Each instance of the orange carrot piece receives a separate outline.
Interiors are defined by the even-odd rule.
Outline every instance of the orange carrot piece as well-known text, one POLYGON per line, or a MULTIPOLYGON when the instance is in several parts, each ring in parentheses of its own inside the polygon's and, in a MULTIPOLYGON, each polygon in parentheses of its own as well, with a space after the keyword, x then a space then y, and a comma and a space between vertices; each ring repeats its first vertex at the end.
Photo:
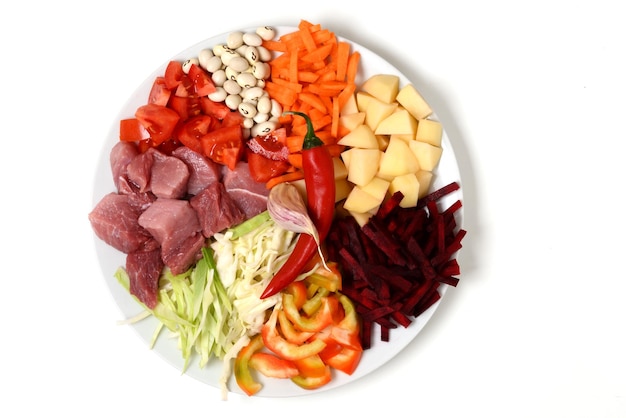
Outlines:
POLYGON ((304 46, 308 52, 313 52, 316 48, 317 50, 317 45, 313 38, 311 33, 308 27, 304 27, 300 29, 299 34, 300 32, 300 37, 304 46))
POLYGON ((292 135, 286 138, 286 144, 288 148, 290 153, 296 153, 301 151, 302 149, 304 136, 302 135, 294 135, 292 132, 292 135))
POLYGON ((293 152, 295 153, 290 153, 288 156, 288 160, 291 165, 296 168, 301 169, 302 169, 302 154, 299 152, 293 152))
POLYGON ((295 50, 291 52, 290 56, 289 65, 289 72, 288 70, 289 77, 289 81, 293 83, 298 83, 298 67, 299 69, 298 63, 299 59, 298 58, 298 53, 299 49, 296 48, 295 50))
POLYGON ((299 99, 304 102, 309 104, 313 107, 319 110, 324 112, 327 110, 326 106, 319 96, 316 96, 315 94, 303 92, 298 95, 299 99))
POLYGON ((356 77, 358 72, 358 68, 361 56, 359 52, 355 50, 350 56, 348 60, 346 71, 346 82, 355 84, 356 77))
POLYGON ((302 61, 311 63, 324 61, 330 53, 332 49, 332 44, 327 44, 321 46, 310 52, 309 52, 301 57, 302 61))
POLYGON ((265 40, 262 45, 267 49, 271 51, 280 52, 285 52, 287 51, 285 43, 278 40, 265 40))
POLYGON ((338 138, 339 122, 339 118, 340 114, 339 110, 339 101, 338 97, 334 97, 332 100, 332 111, 331 115, 332 119, 331 126, 331 134, 334 138, 338 138))
POLYGON ((272 98, 274 98, 280 103, 284 106, 291 106, 296 101, 297 97, 297 92, 289 88, 285 88, 285 86, 281 86, 280 83, 276 83, 279 79, 274 80, 276 81, 267 81, 264 88, 272 98))
POLYGON ((309 83, 313 83, 317 81, 319 77, 319 75, 313 72, 309 71, 299 71, 298 74, 298 79, 302 82, 309 83))
POLYGON ((339 104, 339 109, 341 110, 345 105, 349 99, 351 95, 353 95, 356 90, 356 85, 353 83, 349 83, 351 84, 347 84, 345 88, 337 95, 337 97, 339 104))
POLYGON ((304 178, 304 174, 302 170, 296 170, 298 171, 288 172, 278 176, 274 177, 267 181, 265 185, 267 189, 270 189, 276 185, 281 183, 294 181, 299 180, 304 178))
POLYGON ((348 42, 342 41, 337 43, 337 56, 336 60, 337 64, 336 76, 336 80, 341 81, 345 81, 347 73, 348 62, 350 54, 350 46, 348 42))

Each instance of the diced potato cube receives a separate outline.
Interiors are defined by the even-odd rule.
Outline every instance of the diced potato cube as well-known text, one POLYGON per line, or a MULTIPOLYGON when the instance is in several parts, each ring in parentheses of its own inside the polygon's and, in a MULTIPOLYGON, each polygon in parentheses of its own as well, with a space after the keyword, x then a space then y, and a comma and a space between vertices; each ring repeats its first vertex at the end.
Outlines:
POLYGON ((380 161, 381 153, 379 149, 351 148, 348 167, 348 180, 357 185, 364 185, 370 182, 374 177, 378 171, 380 161))
POLYGON ((384 134, 388 135, 397 134, 406 134, 413 137, 416 135, 418 123, 416 119, 404 108, 401 108, 384 119, 376 126, 375 134, 384 134))
POLYGON ((355 186, 351 191, 347 197, 343 205, 345 209, 351 212, 365 213, 380 206, 381 201, 375 197, 364 191, 359 187, 355 186))
POLYGON ((365 120, 365 112, 357 112, 353 113, 340 116, 339 120, 339 124, 344 127, 350 131, 354 130, 358 126, 363 124, 365 120))
POLYGON ((357 104, 357 108, 359 112, 366 112, 367 108, 369 104, 373 98, 371 95, 362 91, 358 91, 355 95, 355 99, 357 104))
POLYGON ((354 186, 348 180, 344 178, 345 179, 335 179, 335 202, 338 202, 342 200, 347 198, 354 186))
POLYGON ((369 126, 373 131, 375 131, 379 123, 384 119, 395 111, 398 106, 397 102, 390 103, 386 103, 376 98, 371 97, 367 104, 365 120, 365 124, 369 126))
POLYGON ((347 212, 356 220, 358 224, 362 227, 366 224, 373 215, 370 213, 362 213, 350 211, 347 212))
POLYGON ((416 176, 420 185, 419 191, 418 198, 421 198, 427 195, 431 186, 432 181, 433 177, 433 173, 431 171, 421 170, 416 173, 416 176))
POLYGON ((382 178, 387 179, 397 176, 417 172, 420 168, 419 163, 413 152, 411 152, 408 144, 403 140, 399 138, 391 138, 387 148, 380 159, 380 167, 377 174, 382 178))
POLYGON ((338 142, 339 145, 349 146, 355 148, 359 148, 378 149, 378 142, 376 138, 374 133, 370 127, 366 125, 357 125, 352 131, 341 138, 338 142))
POLYGON ((432 114, 432 110, 428 104, 423 98, 422 96, 412 84, 407 84, 399 91, 396 97, 397 102, 410 112, 416 119, 424 119, 432 114))
POLYGON ((415 137, 415 140, 422 142, 426 142, 432 145, 437 146, 441 146, 442 137, 443 133, 443 129, 441 123, 437 121, 429 119, 420 119, 417 124, 417 129, 415 137))
POLYGON ((425 142, 415 141, 411 141, 408 145, 414 155, 418 161, 420 169, 428 171, 433 171, 439 163, 442 153, 442 148, 425 142))
POLYGON ((407 174, 395 177, 391 182, 389 187, 389 191, 392 195, 400 190, 404 196, 399 205, 404 208, 411 207, 415 207, 417 203, 419 193, 420 185, 416 176, 414 173, 407 174))
POLYGON ((390 182, 379 177, 374 177, 370 182, 363 186, 360 186, 360 188, 382 202, 386 196, 387 192, 389 188, 390 182))
POLYGON ((348 171, 344 163, 341 159, 340 157, 333 157, 334 176, 336 180, 340 179, 344 179, 347 178, 348 172, 348 171))
POLYGON ((367 79, 362 85, 361 90, 367 93, 386 103, 391 103, 395 101, 399 90, 399 77, 391 74, 376 74, 367 79))

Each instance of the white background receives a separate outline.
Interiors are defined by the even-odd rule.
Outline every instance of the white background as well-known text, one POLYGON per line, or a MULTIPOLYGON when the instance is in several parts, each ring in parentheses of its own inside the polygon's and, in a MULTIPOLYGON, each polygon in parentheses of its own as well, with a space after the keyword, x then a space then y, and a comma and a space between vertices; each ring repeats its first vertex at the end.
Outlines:
POLYGON ((314 416, 343 413, 371 417, 400 413, 424 417, 625 417, 626 409, 624 222, 623 212, 626 74, 623 14, 609 1, 429 1, 405 2, 271 1, 145 1, 21 2, 16 6, 0 5, 2 52, 0 101, 2 178, 0 332, 0 416, 149 416, 153 417, 254 416, 314 416), (356 382, 325 393, 284 399, 250 398, 234 395, 221 402, 218 390, 180 373, 143 345, 131 329, 116 324, 120 314, 103 281, 87 216, 92 204, 92 185, 104 138, 129 94, 157 67, 182 50, 216 34, 259 25, 296 25, 301 18, 324 26, 375 51, 400 69, 418 86, 444 124, 459 161, 464 192, 466 240, 459 259, 463 271, 458 288, 449 290, 433 319, 409 346, 383 367, 356 382))

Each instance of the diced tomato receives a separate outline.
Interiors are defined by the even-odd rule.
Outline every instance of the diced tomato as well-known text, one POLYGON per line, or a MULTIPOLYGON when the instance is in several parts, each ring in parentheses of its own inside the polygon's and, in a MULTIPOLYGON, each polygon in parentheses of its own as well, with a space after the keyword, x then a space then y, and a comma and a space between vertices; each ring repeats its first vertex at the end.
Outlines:
POLYGON ((235 378, 240 388, 249 396, 253 395, 259 391, 263 386, 253 378, 249 365, 249 362, 252 356, 263 348, 263 340, 260 335, 256 335, 246 346, 239 351, 234 363, 234 372, 235 378))
POLYGON ((287 161, 273 160, 254 152, 248 148, 246 152, 247 159, 251 176, 256 182, 264 183, 268 181, 272 178, 284 173, 289 169, 290 165, 287 161))
POLYGON ((175 128, 180 118, 177 112, 167 107, 161 106, 154 104, 147 104, 139 107, 136 111, 135 116, 139 121, 143 127, 147 130, 154 145, 158 145, 171 138, 175 128))
POLYGON ((192 81, 187 74, 183 74, 183 75, 179 84, 173 92, 175 96, 184 97, 198 97, 195 92, 194 86, 192 81))
POLYGON ((206 97, 200 97, 200 104, 203 112, 206 114, 216 118, 221 121, 225 119, 230 113, 234 113, 240 116, 239 112, 234 112, 227 106, 222 102, 215 102, 206 97))
POLYGON ((182 63, 178 61, 170 61, 167 66, 164 75, 164 79, 166 87, 170 90, 176 89, 179 85, 184 75, 185 75, 182 68, 182 63))
POLYGON ((243 155, 243 134, 241 126, 228 126, 219 128, 211 131, 201 137, 201 141, 204 153, 207 157, 216 162, 225 165, 232 170, 241 159, 243 155))
POLYGON ((247 144, 252 151, 265 157, 273 160, 288 161, 289 151, 286 145, 286 128, 279 128, 265 135, 259 135, 249 140, 247 144))
POLYGON ((298 375, 300 371, 292 361, 280 358, 273 354, 262 352, 255 352, 249 360, 249 366, 268 377, 277 378, 291 378, 298 375))
POLYGON ((141 124, 137 118, 121 119, 120 124, 119 139, 122 141, 127 141, 132 142, 137 141, 141 141, 149 138, 149 134, 141 124))
POLYGON ((231 111, 227 112, 221 120, 221 125, 225 127, 230 126, 243 126, 244 117, 243 116, 239 111, 231 111))
POLYGON ((167 106, 171 94, 171 90, 167 87, 166 82, 164 77, 159 76, 154 80, 148 99, 148 103, 151 103, 163 106, 167 106))
POLYGON ((202 68, 198 65, 192 64, 189 69, 188 74, 194 86, 194 90, 197 95, 201 97, 206 96, 216 91, 216 88, 208 72, 207 72, 202 68))
POLYGON ((179 126, 176 130, 175 136, 182 144, 195 151, 203 154, 203 146, 200 138, 206 134, 212 129, 214 128, 217 122, 210 116, 201 114, 192 117, 181 124, 179 126))
POLYGON ((198 115, 202 114, 202 110, 200 106, 199 100, 197 97, 193 97, 187 96, 187 97, 172 95, 168 103, 168 107, 176 111, 179 115, 181 120, 185 120, 198 115))

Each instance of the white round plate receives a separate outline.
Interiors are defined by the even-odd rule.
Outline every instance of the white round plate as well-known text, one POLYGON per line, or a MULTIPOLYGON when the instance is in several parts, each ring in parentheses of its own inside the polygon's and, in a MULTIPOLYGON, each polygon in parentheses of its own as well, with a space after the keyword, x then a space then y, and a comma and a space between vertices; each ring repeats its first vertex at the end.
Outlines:
MULTIPOLYGON (((418 335, 437 309, 441 300, 417 317, 409 327, 392 330, 389 343, 380 341, 379 329, 374 328, 372 347, 364 352, 359 366, 351 377, 335 371, 332 382, 314 391, 304 390, 289 380, 258 377, 264 388, 255 396, 268 397, 285 397, 298 396, 330 390, 354 381, 379 368, 399 353, 418 335)), ((109 152, 118 139, 120 119, 133 116, 137 107, 146 103, 155 76, 164 74, 168 60, 151 75, 135 90, 121 109, 106 138, 96 170, 93 197, 93 206, 106 194, 115 190, 113 183, 109 161, 109 152)), ((97 254, 106 283, 124 318, 130 318, 141 312, 142 308, 114 278, 114 274, 118 267, 125 265, 125 255, 102 242, 94 235, 97 254)), ((357 79, 358 84, 374 74, 398 74, 401 86, 410 82, 400 71, 381 57, 357 43, 350 41, 353 49, 361 54, 360 68, 357 79)), ((443 153, 433 179, 432 191, 454 181, 460 182, 460 176, 455 155, 444 128, 442 143, 443 153)), ((209 385, 219 388, 219 377, 222 371, 222 361, 215 359, 202 369, 198 366, 198 362, 194 359, 185 373, 209 385)), ((180 351, 176 348, 176 340, 159 338, 153 350, 174 367, 182 371, 183 361, 180 351)), ((199 50, 226 42, 226 33, 205 40, 184 50, 170 60, 184 60, 198 56, 199 50)), ((151 317, 132 325, 145 344, 149 345, 157 323, 155 318, 151 317)), ((462 197, 462 191, 458 190, 440 200, 445 208, 462 197)), ((229 390, 233 393, 243 394, 232 376, 228 384, 229 390)), ((296 27, 275 27, 279 35, 294 31, 296 27)), ((462 209, 457 212, 459 225, 462 224, 462 209)), ((448 286, 442 285, 440 291, 442 298, 448 286)), ((438 119, 434 113, 431 119, 438 119)), ((255 29, 242 29, 247 32, 255 29)))

